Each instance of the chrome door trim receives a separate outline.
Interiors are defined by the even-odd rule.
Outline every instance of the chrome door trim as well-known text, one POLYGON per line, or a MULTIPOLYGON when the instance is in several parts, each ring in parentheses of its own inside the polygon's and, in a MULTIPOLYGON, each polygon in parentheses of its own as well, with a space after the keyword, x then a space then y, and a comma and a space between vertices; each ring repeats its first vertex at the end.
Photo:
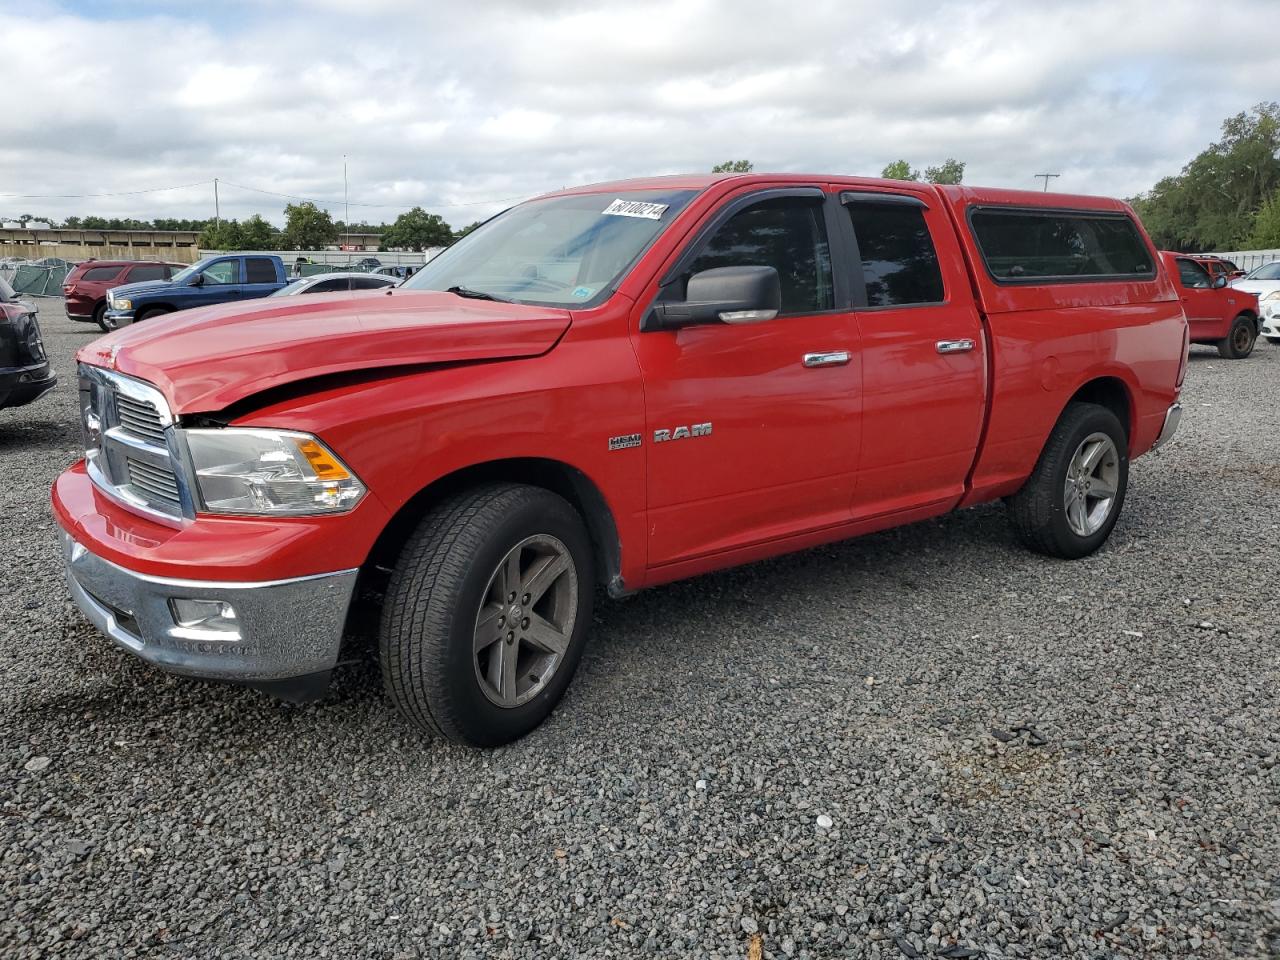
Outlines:
POLYGON ((970 338, 953 340, 942 340, 936 342, 936 349, 939 354, 949 354, 967 352, 972 351, 976 345, 974 340, 970 338))
POLYGON ((803 357, 803 366, 811 368, 846 365, 850 360, 850 355, 848 351, 827 351, 823 352, 806 353, 803 357))

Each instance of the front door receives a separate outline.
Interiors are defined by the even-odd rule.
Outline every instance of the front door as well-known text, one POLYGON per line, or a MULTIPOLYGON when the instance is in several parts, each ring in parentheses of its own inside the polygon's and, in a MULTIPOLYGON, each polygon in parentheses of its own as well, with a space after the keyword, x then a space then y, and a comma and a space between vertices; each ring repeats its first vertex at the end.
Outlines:
POLYGON ((196 306, 219 304, 236 298, 234 290, 238 290, 237 285, 242 282, 240 257, 231 257, 214 261, 201 272, 201 285, 192 288, 191 298, 196 306))
POLYGON ((1188 258, 1176 257, 1178 291, 1188 322, 1190 339, 1218 339, 1226 335, 1224 310, 1225 306, 1224 297, 1214 288, 1211 276, 1203 266, 1188 258))
POLYGON ((690 275, 706 269, 739 265, 773 265, 781 278, 782 310, 773 320, 740 325, 716 324, 637 332, 633 335, 644 383, 648 456, 649 565, 655 567, 847 522, 858 448, 862 377, 856 322, 848 306, 847 283, 833 278, 830 205, 817 187, 770 191, 734 198, 717 214, 723 221, 682 257, 678 278, 664 289, 678 300, 690 275))
POLYGON ((857 316, 863 363, 862 449, 852 511, 856 519, 930 507, 940 512, 960 500, 979 445, 986 404, 987 357, 981 319, 973 301, 963 259, 953 228, 932 194, 903 188, 901 192, 847 192, 841 195, 848 225, 852 227, 856 261, 865 291, 857 316))

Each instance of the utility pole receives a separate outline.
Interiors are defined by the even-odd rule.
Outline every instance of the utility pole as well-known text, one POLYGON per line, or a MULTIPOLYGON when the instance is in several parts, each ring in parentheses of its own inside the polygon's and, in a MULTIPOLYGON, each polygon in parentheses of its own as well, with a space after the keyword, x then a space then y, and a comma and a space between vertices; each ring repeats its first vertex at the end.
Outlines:
POLYGON ((343 155, 344 187, 344 223, 346 236, 344 246, 349 248, 350 244, 349 196, 348 189, 347 160, 346 155, 343 155))
POLYGON ((218 188, 219 182, 218 178, 214 178, 213 184, 214 188, 215 212, 215 232, 220 228, 220 210, 218 188))
POLYGON ((1062 175, 1058 173, 1042 173, 1034 175, 1037 178, 1043 178, 1044 184, 1043 191, 1047 192, 1050 179, 1059 177, 1062 175))

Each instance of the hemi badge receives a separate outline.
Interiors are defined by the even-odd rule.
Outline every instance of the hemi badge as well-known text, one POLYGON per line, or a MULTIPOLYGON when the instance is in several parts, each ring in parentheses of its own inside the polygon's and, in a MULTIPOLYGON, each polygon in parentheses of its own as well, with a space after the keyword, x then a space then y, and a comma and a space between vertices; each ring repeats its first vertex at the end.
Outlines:
POLYGON ((608 439, 608 449, 611 451, 621 450, 640 446, 642 442, 641 434, 637 433, 630 434, 612 437, 608 439))

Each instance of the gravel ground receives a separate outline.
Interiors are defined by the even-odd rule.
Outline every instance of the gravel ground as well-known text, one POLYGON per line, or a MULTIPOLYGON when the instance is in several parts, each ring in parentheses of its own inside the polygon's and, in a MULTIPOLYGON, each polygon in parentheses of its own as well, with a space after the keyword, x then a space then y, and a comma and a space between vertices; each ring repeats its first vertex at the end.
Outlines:
POLYGON ((542 729, 510 748, 478 753, 423 739, 391 713, 370 666, 346 668, 328 700, 294 708, 245 690, 169 678, 110 647, 66 599, 46 492, 54 475, 77 456, 71 353, 93 335, 45 301, 45 339, 64 379, 54 394, 23 410, 0 412, 0 453, 11 480, 0 491, 0 529, 10 584, 0 643, 0 956, 25 957, 1128 957, 1280 956, 1280 792, 1276 590, 1259 582, 1280 572, 1280 433, 1274 428, 1280 349, 1263 344, 1248 362, 1224 362, 1208 348, 1193 349, 1182 432, 1170 447, 1135 464, 1125 514, 1103 552, 1077 564, 1045 560, 1014 546, 1000 506, 978 508, 931 522, 602 604, 584 663, 562 707, 542 729))

